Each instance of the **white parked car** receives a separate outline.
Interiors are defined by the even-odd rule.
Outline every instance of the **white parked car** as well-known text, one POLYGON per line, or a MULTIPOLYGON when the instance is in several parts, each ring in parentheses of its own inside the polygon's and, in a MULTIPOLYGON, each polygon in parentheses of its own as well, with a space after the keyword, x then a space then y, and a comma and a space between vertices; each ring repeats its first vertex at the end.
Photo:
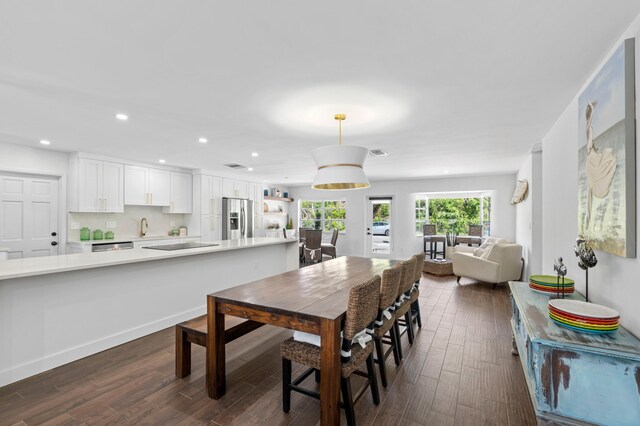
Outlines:
POLYGON ((389 228, 389 223, 386 221, 375 221, 377 222, 373 222, 372 230, 372 234, 375 235, 382 235, 389 236, 390 233, 389 228))

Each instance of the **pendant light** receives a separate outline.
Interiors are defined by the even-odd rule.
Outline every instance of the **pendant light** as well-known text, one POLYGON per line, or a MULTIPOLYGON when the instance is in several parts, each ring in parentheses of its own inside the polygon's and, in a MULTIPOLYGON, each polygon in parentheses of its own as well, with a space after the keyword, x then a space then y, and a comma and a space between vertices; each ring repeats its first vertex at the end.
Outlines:
POLYGON ((310 152, 318 168, 318 170, 312 185, 312 189, 325 190, 338 190, 361 189, 370 187, 369 181, 364 173, 363 166, 368 154, 368 149, 356 146, 348 146, 342 145, 342 123, 346 118, 346 114, 336 114, 334 118, 339 121, 339 145, 328 146, 317 148, 310 152))

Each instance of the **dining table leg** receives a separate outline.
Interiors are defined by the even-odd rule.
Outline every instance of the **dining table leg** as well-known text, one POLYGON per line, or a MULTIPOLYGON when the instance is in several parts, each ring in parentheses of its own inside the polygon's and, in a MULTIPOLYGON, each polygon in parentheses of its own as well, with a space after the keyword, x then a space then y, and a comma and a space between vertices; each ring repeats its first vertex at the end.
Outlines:
POLYGON ((219 399, 225 394, 226 390, 225 345, 225 318, 224 314, 218 312, 216 299, 212 296, 207 296, 207 323, 206 358, 206 380, 208 395, 214 399, 219 399))
POLYGON ((321 334, 321 356, 320 369, 321 373, 320 386, 321 425, 339 425, 340 421, 340 389, 341 369, 340 346, 341 348, 340 333, 340 319, 335 320, 322 319, 320 328, 321 334))

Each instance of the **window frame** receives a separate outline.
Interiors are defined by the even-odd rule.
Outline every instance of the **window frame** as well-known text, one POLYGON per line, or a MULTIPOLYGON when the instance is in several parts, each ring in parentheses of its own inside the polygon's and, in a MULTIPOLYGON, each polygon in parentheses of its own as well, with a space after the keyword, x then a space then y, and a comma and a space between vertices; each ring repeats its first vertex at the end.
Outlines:
POLYGON ((315 221, 320 221, 323 234, 331 234, 334 230, 325 230, 325 222, 342 222, 344 225, 344 230, 339 230, 339 234, 344 235, 347 233, 347 218, 348 212, 347 203, 346 199, 328 199, 324 200, 300 199, 298 205, 298 222, 299 228, 303 228, 303 221, 301 213, 302 211, 302 203, 306 202, 311 203, 321 203, 321 219, 315 219, 315 221), (339 202, 344 203, 344 207, 345 215, 344 219, 335 219, 331 218, 327 219, 325 216, 325 208, 328 210, 332 210, 335 208, 326 208, 326 203, 332 203, 335 202, 339 202))
MULTIPOLYGON (((467 198, 476 198, 482 200, 484 198, 489 198, 489 207, 488 211, 489 217, 489 224, 483 228, 483 237, 490 236, 494 226, 493 215, 493 210, 495 191, 486 191, 453 192, 431 193, 420 193, 415 195, 414 210, 414 227, 416 234, 416 238, 423 238, 423 232, 418 230, 418 224, 429 224, 429 199, 456 198, 464 199, 467 198), (418 218, 418 211, 425 211, 425 220, 419 220, 418 218), (418 201, 425 201, 425 208, 418 207, 418 201)), ((485 225, 484 217, 486 213, 483 206, 479 213, 478 218, 483 225, 485 225)), ((481 201, 481 206, 485 204, 481 201)))

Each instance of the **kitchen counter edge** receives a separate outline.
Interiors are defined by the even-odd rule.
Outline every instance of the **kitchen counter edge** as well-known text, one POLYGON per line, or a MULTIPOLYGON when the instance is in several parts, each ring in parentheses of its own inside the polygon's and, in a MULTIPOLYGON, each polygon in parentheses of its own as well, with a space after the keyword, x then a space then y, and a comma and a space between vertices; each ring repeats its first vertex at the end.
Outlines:
POLYGON ((0 262, 0 281, 4 280, 55 273, 111 266, 196 255, 244 249, 263 246, 292 243, 298 243, 297 239, 256 237, 244 240, 229 240, 205 242, 202 243, 220 244, 217 246, 171 251, 154 250, 141 248, 126 250, 72 254, 53 256, 8 260, 0 262))

